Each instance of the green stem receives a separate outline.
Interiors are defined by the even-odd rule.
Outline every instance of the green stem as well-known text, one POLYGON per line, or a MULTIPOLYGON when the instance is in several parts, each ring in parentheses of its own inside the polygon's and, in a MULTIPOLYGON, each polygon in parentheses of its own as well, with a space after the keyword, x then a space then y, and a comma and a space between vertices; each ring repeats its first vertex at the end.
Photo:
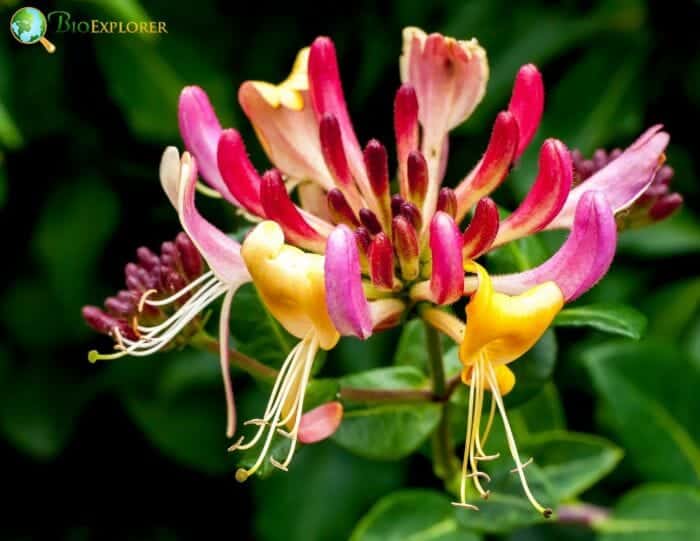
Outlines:
POLYGON ((458 467, 453 451, 449 428, 449 406, 447 400, 451 391, 445 378, 442 350, 439 333, 430 324, 425 323, 426 343, 429 365, 433 388, 434 399, 442 402, 440 420, 438 426, 432 435, 431 439, 434 463, 434 470, 437 476, 447 483, 455 476, 458 467))
MULTIPOLYGON (((259 361, 240 352, 230 348, 229 353, 230 364, 244 371, 257 378, 269 381, 273 381, 277 375, 277 370, 267 366, 259 361)), ((204 333, 200 333, 193 338, 192 343, 194 346, 219 355, 219 341, 204 333)))

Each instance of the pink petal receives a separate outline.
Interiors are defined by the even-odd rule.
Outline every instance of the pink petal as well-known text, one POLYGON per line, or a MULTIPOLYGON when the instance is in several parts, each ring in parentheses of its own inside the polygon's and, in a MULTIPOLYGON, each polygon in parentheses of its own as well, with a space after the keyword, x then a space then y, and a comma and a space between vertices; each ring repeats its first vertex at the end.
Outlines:
POLYGON ((409 153, 418 149, 418 140, 419 136, 418 125, 418 103, 415 89, 409 84, 404 84, 398 89, 394 103, 394 127, 396 139, 397 159, 399 166, 399 179, 400 193, 404 198, 408 198, 407 161, 409 153))
POLYGON ((217 156, 219 170, 229 190, 240 203, 243 208, 255 215, 265 217, 260 197, 260 176, 250 161, 243 141, 239 133, 234 129, 227 129, 222 132, 218 143, 217 156))
POLYGON ((454 302, 462 296, 463 290, 464 274, 462 266, 462 236, 453 219, 446 213, 439 211, 434 215, 430 225, 430 247, 432 254, 432 270, 430 286, 436 304, 448 304, 454 302))
POLYGON ((308 91, 299 91, 304 101, 304 107, 299 111, 292 110, 281 104, 275 108, 267 102, 256 86, 255 82, 247 81, 242 84, 239 90, 238 97, 242 108, 253 125, 270 160, 275 166, 289 176, 296 179, 312 180, 318 183, 326 189, 332 188, 334 184, 322 155, 318 134, 318 122, 309 102, 308 91))
POLYGON ((466 214, 477 201, 488 195, 500 185, 508 173, 518 147, 519 130, 517 121, 512 113, 503 111, 496 118, 490 140, 483 158, 470 174, 455 188, 458 203, 457 220, 458 224, 466 214))
POLYGON ((177 149, 170 147, 164 153, 161 163, 161 175, 177 170, 179 174, 177 208, 182 226, 203 257, 219 279, 226 284, 239 284, 249 281, 250 277, 240 254, 240 244, 225 234, 202 217, 195 207, 195 197, 197 177, 196 161, 188 152, 184 153, 180 161, 177 149))
POLYGON ((263 207, 266 217, 277 222, 284 231, 287 241, 307 249, 318 252, 322 252, 325 245, 325 237, 318 232, 305 218, 290 198, 280 174, 278 170, 270 170, 263 175, 260 193, 263 207))
POLYGON ((540 152, 539 165, 539 173, 530 191, 517 209, 502 223, 494 245, 501 245, 515 239, 540 231, 559 213, 570 192, 573 178, 573 167, 570 152, 563 143, 555 139, 549 139, 544 142, 540 152))
POLYGON ((368 200, 372 209, 374 199, 371 193, 364 169, 362 151, 356 136, 347 108, 342 87, 334 44, 328 37, 318 37, 310 47, 308 66, 309 92, 313 109, 319 124, 325 115, 330 114, 335 117, 339 125, 348 164, 353 176, 358 184, 362 193, 368 200))
POLYGON ((528 64, 521 67, 516 77, 512 95, 508 109, 516 118, 519 128, 519 137, 518 148, 515 156, 516 160, 525 150, 533 138, 540 123, 544 106, 544 87, 541 74, 534 64, 528 64))
POLYGON ((178 117, 180 132, 186 147, 197 160, 200 172, 205 181, 231 203, 237 205, 238 203, 227 188, 218 170, 216 153, 219 139, 222 129, 214 110, 206 93, 199 86, 188 86, 183 89, 180 95, 178 107, 178 117))
POLYGON ((463 244, 462 255, 464 259, 475 259, 488 250, 492 245, 496 237, 499 230, 499 215, 497 207, 493 200, 487 197, 479 201, 476 206, 471 222, 463 234, 463 244))
POLYGON ((344 410, 340 402, 335 401, 321 405, 302 415, 299 427, 297 438, 300 443, 307 444, 313 444, 328 438, 332 436, 338 428, 342 420, 344 410))
POLYGON ((652 182, 669 141, 669 136, 666 132, 660 131, 662 127, 658 125, 649 129, 643 134, 617 158, 597 172, 571 191, 561 211, 546 229, 570 228, 574 220, 574 213, 578 203, 585 192, 592 190, 603 191, 615 214, 627 208, 642 195, 652 182))
POLYGON ((370 317, 369 306, 365 297, 362 285, 357 242, 354 234, 350 228, 344 225, 338 225, 329 236, 326 248, 324 268, 325 276, 326 302, 329 315, 339 333, 343 335, 354 335, 364 340, 372 334, 372 323, 370 317))
POLYGON ((536 285, 549 281, 555 281, 562 291, 566 301, 572 301, 587 291, 597 283, 607 271, 615 254, 617 235, 617 228, 613 212, 604 194, 598 191, 588 191, 582 195, 577 206, 572 230, 568 238, 558 251, 548 260, 536 268, 520 273, 493 277, 494 288, 498 291, 510 294, 518 294, 536 285))
POLYGON ((485 53, 475 40, 459 41, 435 33, 428 35, 418 28, 409 27, 403 30, 403 52, 400 60, 402 82, 410 84, 414 87, 418 102, 418 112, 420 123, 423 129, 423 150, 428 156, 431 149, 439 149, 449 131, 466 120, 483 98, 488 77, 488 66, 485 53))

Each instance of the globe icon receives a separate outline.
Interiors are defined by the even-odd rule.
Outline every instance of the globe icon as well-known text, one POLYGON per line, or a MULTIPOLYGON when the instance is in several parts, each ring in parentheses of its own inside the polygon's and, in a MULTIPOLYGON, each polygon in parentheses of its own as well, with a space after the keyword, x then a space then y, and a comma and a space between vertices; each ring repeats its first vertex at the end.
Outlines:
POLYGON ((14 13, 10 21, 10 29, 12 34, 20 43, 29 45, 39 42, 45 47, 48 52, 54 52, 55 48, 45 37, 47 29, 47 20, 43 13, 39 10, 33 7, 22 7, 14 13))

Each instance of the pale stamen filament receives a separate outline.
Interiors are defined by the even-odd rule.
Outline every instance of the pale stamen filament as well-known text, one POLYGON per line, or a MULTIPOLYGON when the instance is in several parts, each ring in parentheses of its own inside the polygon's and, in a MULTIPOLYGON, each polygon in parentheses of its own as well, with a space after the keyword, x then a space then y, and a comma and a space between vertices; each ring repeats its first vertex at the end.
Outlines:
POLYGON ((167 305, 177 300, 193 289, 197 287, 202 283, 213 277, 213 271, 210 270, 199 277, 171 296, 163 299, 153 300, 149 300, 148 297, 150 297, 149 291, 156 291, 154 290, 149 290, 142 295, 139 305, 139 311, 142 311, 142 307, 143 303, 155 307, 167 305))
POLYGON ((249 448, 253 442, 257 442, 264 431, 267 430, 267 435, 262 450, 253 466, 248 469, 239 469, 236 473, 236 479, 241 483, 258 470, 267 456, 274 437, 279 427, 283 426, 283 421, 289 421, 296 414, 295 425, 290 433, 294 436, 288 455, 284 462, 280 463, 270 457, 272 465, 286 470, 295 449, 296 441, 296 434, 300 420, 303 402, 303 396, 318 345, 318 341, 313 330, 303 338, 299 348, 292 351, 285 364, 289 363, 287 370, 278 374, 278 380, 284 380, 276 396, 272 395, 270 400, 273 405, 270 411, 272 419, 269 423, 262 427, 250 443, 244 445, 236 444, 231 449, 238 449, 249 448), (284 419, 280 420, 285 404, 289 404, 290 392, 295 393, 292 400, 291 415, 287 414, 284 419))
POLYGON ((543 507, 534 497, 530 489, 524 474, 524 467, 520 459, 516 444, 507 416, 503 402, 499 392, 498 383, 494 368, 488 362, 488 369, 487 376, 492 393, 493 398, 495 401, 502 419, 510 452, 516 465, 515 469, 519 476, 524 491, 528 499, 535 509, 539 512, 546 518, 550 517, 552 513, 552 509, 543 507))
POLYGON ((473 434, 471 444, 469 451, 469 459, 470 465, 473 475, 473 483, 482 498, 487 499, 490 493, 482 487, 480 479, 480 473, 476 457, 476 449, 479 436, 481 421, 484 390, 483 379, 485 370, 483 357, 480 358, 474 366, 472 376, 472 384, 476 389, 476 394, 474 415, 473 422, 473 434))
POLYGON ((466 503, 466 494, 467 468, 469 463, 471 443, 473 432, 474 405, 476 389, 475 389, 474 370, 472 373, 472 383, 470 386, 467 425, 467 429, 462 467, 460 485, 460 503, 453 502, 454 505, 467 506, 478 510, 478 507, 466 503))

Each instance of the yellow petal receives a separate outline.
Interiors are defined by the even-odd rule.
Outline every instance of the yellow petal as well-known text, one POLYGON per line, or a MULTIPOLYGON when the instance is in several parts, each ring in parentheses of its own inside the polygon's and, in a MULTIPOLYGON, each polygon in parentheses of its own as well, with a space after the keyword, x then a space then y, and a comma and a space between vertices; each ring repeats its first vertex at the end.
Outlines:
POLYGON ((304 100, 303 91, 307 91, 309 86, 308 82, 307 67, 308 65, 309 47, 303 49, 298 53, 289 76, 284 81, 277 85, 262 81, 251 81, 260 94, 271 107, 277 108, 281 105, 287 108, 298 112, 304 108, 304 100))
MULTIPOLYGON (((507 395, 512 390, 515 385, 516 379, 515 375, 512 370, 505 365, 501 364, 494 368, 499 389, 499 393, 503 396, 507 395)), ((470 365, 462 370, 461 377, 462 381, 467 385, 471 385, 472 379, 473 366, 470 365)), ((486 372, 482 376, 482 382, 484 389, 490 391, 490 387, 488 384, 486 377, 486 372)))
POLYGON ((550 325, 553 319, 563 306, 564 300, 562 292, 554 282, 548 282, 534 287, 519 295, 511 296, 495 292, 492 286, 490 277, 483 267, 473 262, 467 262, 464 269, 476 273, 479 279, 479 285, 466 308, 467 322, 463 340, 460 347, 460 359, 464 365, 471 365, 483 354, 494 366, 512 362, 524 354, 535 344, 550 325))
POLYGON ((242 244, 241 254, 264 304, 285 329, 298 338, 303 338, 313 329, 317 334, 322 349, 331 349, 339 339, 339 335, 331 321, 326 308, 323 257, 317 254, 306 253, 295 247, 285 244, 283 231, 278 224, 272 221, 264 221, 254 228, 242 244))

